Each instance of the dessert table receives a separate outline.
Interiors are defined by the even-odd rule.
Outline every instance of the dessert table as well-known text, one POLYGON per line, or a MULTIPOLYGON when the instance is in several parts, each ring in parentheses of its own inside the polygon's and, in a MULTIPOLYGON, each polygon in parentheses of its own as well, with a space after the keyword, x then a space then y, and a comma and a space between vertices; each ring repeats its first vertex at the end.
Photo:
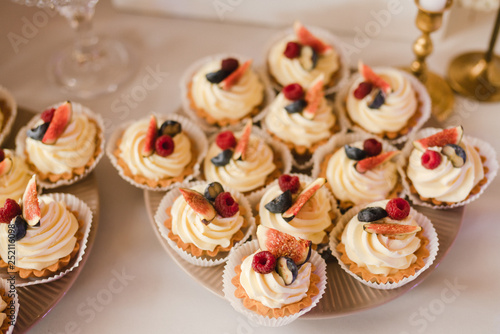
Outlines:
MULTIPOLYGON (((402 296, 383 305, 340 317, 327 317, 323 319, 300 319, 287 326, 279 328, 259 327, 234 310, 228 302, 212 293, 186 274, 165 251, 151 228, 143 191, 133 187, 121 178, 105 156, 95 170, 100 200, 99 226, 90 255, 73 286, 53 309, 32 327, 30 333, 163 333, 285 333, 290 334, 307 332, 414 333, 500 333, 500 258, 497 254, 500 231, 498 203, 500 196, 500 179, 496 178, 481 198, 466 207, 461 229, 451 249, 439 266, 419 285, 402 296)), ((117 11, 108 0, 96 5, 95 30, 130 42, 136 54, 138 70, 134 77, 115 92, 88 100, 73 99, 103 115, 108 138, 115 126, 125 121, 146 116, 152 112, 167 113, 178 111, 181 105, 179 82, 184 70, 198 58, 217 53, 232 52, 249 56, 262 63, 264 48, 269 39, 278 29, 274 28, 215 21, 201 21, 117 11)), ((41 112, 45 106, 71 98, 47 81, 46 63, 55 49, 72 38, 72 32, 64 18, 51 11, 2 1, 0 5, 0 83, 12 92, 21 108, 41 112)), ((488 141, 500 153, 500 103, 486 104, 458 98, 456 111, 443 126, 462 124, 466 134, 488 141)), ((373 38, 367 47, 358 48, 349 55, 351 65, 362 59, 371 65, 407 66, 413 58, 411 45, 416 36, 409 36, 407 41, 373 38)), ((451 58, 461 52, 485 49, 490 30, 480 25, 439 41, 427 64, 443 76, 451 58)), ((353 35, 343 34, 338 37, 347 44, 353 44, 353 35)))

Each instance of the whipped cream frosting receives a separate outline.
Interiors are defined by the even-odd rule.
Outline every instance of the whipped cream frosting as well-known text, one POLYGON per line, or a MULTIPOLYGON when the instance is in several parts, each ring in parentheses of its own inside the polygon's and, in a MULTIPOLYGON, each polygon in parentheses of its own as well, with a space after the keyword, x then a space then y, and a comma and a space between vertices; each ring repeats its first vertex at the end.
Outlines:
MULTIPOLYGON (((72 172, 72 169, 82 167, 86 165, 94 155, 96 147, 97 126, 83 113, 75 110, 75 104, 74 106, 72 118, 64 131, 54 144, 45 144, 41 141, 26 137, 26 149, 30 162, 34 164, 39 171, 43 173, 63 174, 72 172)), ((44 122, 41 120, 33 126, 36 127, 44 122)))
POLYGON ((21 157, 15 155, 14 151, 8 149, 4 149, 5 157, 11 158, 12 162, 12 167, 10 171, 4 175, 0 176, 0 208, 4 205, 6 200, 9 198, 13 199, 17 201, 21 198, 24 192, 33 172, 29 169, 27 165, 21 157))
MULTIPOLYGON (((348 158, 343 147, 341 147, 331 156, 326 168, 326 178, 336 198, 342 201, 349 201, 355 204, 385 199, 395 187, 399 177, 396 164, 392 161, 388 161, 364 173, 357 172, 355 168, 356 161, 348 158)), ((363 141, 359 141, 349 144, 349 145, 363 150, 363 141)))
POLYGON ((348 91, 346 103, 346 108, 350 118, 355 122, 371 133, 393 132, 401 130, 407 123, 417 110, 418 104, 416 93, 410 82, 400 71, 392 69, 385 69, 376 72, 391 85, 392 91, 386 96, 385 103, 378 109, 369 109, 369 95, 360 100, 354 98, 354 92, 360 83, 366 80, 361 75, 355 80, 348 91))
POLYGON ((142 151, 149 122, 149 119, 143 119, 130 125, 123 133, 119 147, 120 151, 120 156, 125 162, 130 169, 133 175, 141 175, 151 180, 157 180, 168 177, 174 177, 180 175, 186 166, 191 162, 192 156, 190 139, 183 131, 172 138, 175 146, 173 153, 171 155, 164 157, 154 153, 150 156, 146 157, 142 156, 142 151))
MULTIPOLYGON (((174 202, 171 209, 172 223, 172 232, 180 237, 183 242, 193 244, 200 249, 209 251, 213 251, 215 247, 219 245, 224 248, 229 247, 233 235, 240 230, 244 222, 244 220, 239 211, 231 217, 224 218, 218 215, 207 225, 202 222, 200 217, 187 203, 181 194, 174 202)), ((199 185, 191 188, 203 194, 205 189, 206 185, 199 185)), ((236 199, 234 194, 232 196, 236 199)))
MULTIPOLYGON (((223 186, 227 186, 238 191, 243 192, 251 191, 265 184, 267 176, 273 172, 276 167, 273 161, 274 153, 270 146, 262 139, 253 134, 250 137, 245 160, 237 160, 231 159, 227 165, 220 167, 213 164, 210 159, 218 155, 222 150, 214 143, 210 146, 206 157, 204 161, 204 172, 206 179, 210 182, 219 181, 223 186)), ((239 139, 241 133, 235 133, 235 137, 239 139)))
MULTIPOLYGON (((322 242, 327 233, 325 230, 332 224, 329 212, 332 210, 330 201, 328 196, 327 191, 324 187, 320 188, 306 203, 292 221, 286 222, 280 214, 273 213, 266 209, 265 205, 283 193, 278 184, 266 188, 266 191, 262 197, 259 206, 260 224, 267 227, 273 228, 302 239, 311 240, 314 244, 318 244, 322 242)), ((301 182, 301 189, 303 189, 308 185, 304 182, 301 182)))
POLYGON ((340 65, 338 53, 332 48, 323 54, 319 55, 316 67, 309 71, 305 69, 300 62, 299 57, 291 59, 286 57, 284 53, 288 42, 298 42, 295 34, 290 34, 271 47, 269 52, 267 61, 269 70, 272 76, 283 86, 293 83, 298 83, 307 89, 319 75, 323 74, 326 83, 330 82, 332 77, 339 69, 340 65))
MULTIPOLYGON (((356 214, 347 224, 342 234, 341 240, 345 247, 347 256, 360 267, 364 267, 369 271, 374 274, 390 275, 407 268, 415 262, 417 258, 414 254, 420 247, 421 241, 415 233, 404 236, 400 239, 390 238, 386 236, 365 232, 363 229, 364 222, 359 221, 356 214)), ((384 218, 386 222, 407 225, 418 225, 414 218, 410 215, 402 220, 396 221, 389 218, 384 218)), ((384 200, 369 204, 367 207, 381 207, 385 209, 386 205, 389 200, 384 200)))
POLYGON ((228 118, 231 119, 240 119, 247 115, 262 103, 264 96, 264 87, 257 74, 251 68, 247 69, 238 82, 227 91, 220 88, 218 84, 210 83, 206 78, 206 74, 218 71, 221 65, 221 60, 213 60, 201 67, 194 75, 192 81, 191 94, 196 106, 211 115, 214 119, 219 120, 228 118))
MULTIPOLYGON (((431 170, 424 167, 421 162, 421 158, 424 153, 414 148, 410 155, 407 171, 407 175, 420 195, 427 198, 434 198, 440 201, 449 202, 457 202, 465 200, 468 196, 470 192, 484 177, 484 171, 480 155, 472 145, 468 144, 466 138, 463 138, 460 145, 465 151, 466 155, 466 160, 464 166, 457 168, 453 167, 451 162, 446 156, 441 155, 442 159, 441 164, 436 168, 431 170)), ((434 147, 430 149, 440 152, 441 147, 434 147)))
POLYGON ((276 271, 266 274, 261 274, 254 271, 252 267, 253 256, 261 250, 258 251, 244 259, 241 265, 240 283, 249 297, 260 302, 264 305, 270 308, 280 308, 283 306, 297 302, 303 299, 307 294, 310 284, 311 268, 311 264, 308 262, 300 266, 296 280, 291 285, 285 285, 283 280, 276 271))
POLYGON ((331 130, 335 123, 336 118, 332 110, 333 108, 323 96, 323 98, 313 119, 305 118, 302 113, 295 113, 289 114, 284 108, 293 102, 287 99, 281 92, 271 104, 268 108, 268 112, 265 118, 265 124, 269 131, 270 131, 282 140, 298 145, 309 147, 322 140, 330 138, 331 130))
MULTIPOLYGON (((15 243, 16 248, 15 255, 16 256, 15 265, 20 268, 29 269, 41 270, 50 266, 70 254, 73 250, 77 240, 75 235, 79 227, 78 221, 72 212, 68 211, 64 202, 58 202, 47 196, 41 196, 39 199, 41 214, 40 226, 31 226, 27 228, 26 236, 15 243)), ((0 255, 3 259, 7 259, 9 234, 8 233, 9 224, 0 224, 0 255)))

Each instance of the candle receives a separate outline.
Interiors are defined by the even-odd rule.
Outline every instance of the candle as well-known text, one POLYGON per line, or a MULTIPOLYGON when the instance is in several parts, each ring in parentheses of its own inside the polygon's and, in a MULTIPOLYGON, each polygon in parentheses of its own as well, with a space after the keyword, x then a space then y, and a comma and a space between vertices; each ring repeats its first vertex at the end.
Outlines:
POLYGON ((432 12, 440 12, 444 11, 447 1, 448 0, 420 0, 419 3, 420 7, 424 10, 432 12))

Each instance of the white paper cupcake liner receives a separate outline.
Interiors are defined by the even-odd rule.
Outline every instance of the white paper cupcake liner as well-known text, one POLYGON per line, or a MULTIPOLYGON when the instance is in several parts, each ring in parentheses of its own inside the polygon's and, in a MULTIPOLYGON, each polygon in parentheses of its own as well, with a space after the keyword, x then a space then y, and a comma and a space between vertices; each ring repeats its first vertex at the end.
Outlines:
MULTIPOLYGON (((422 114, 418 120, 416 125, 410 129, 408 133, 394 139, 383 138, 393 145, 404 143, 414 133, 419 130, 430 117, 431 115, 431 100, 426 88, 419 80, 409 73, 400 70, 399 72, 407 79, 408 79, 417 94, 420 105, 419 107, 422 114)), ((360 73, 358 72, 351 76, 346 85, 339 90, 336 100, 336 107, 343 123, 346 128, 349 128, 357 132, 369 133, 368 131, 355 124, 353 124, 348 115, 345 106, 346 97, 353 83, 360 77, 360 73)), ((376 72, 387 70, 394 70, 394 68, 386 67, 375 67, 372 69, 376 72)))
MULTIPOLYGON (((279 183, 277 179, 264 188, 249 195, 248 199, 253 210, 254 216, 256 216, 259 214, 258 209, 261 200, 264 194, 272 187, 279 183)), ((332 223, 334 226, 341 216, 341 214, 337 207, 337 203, 335 198, 329 189, 325 186, 323 186, 329 200, 332 210, 335 215, 335 219, 332 223)), ((303 174, 293 173, 288 175, 298 176, 300 181, 309 184, 313 182, 316 178, 303 174)), ((328 249, 329 246, 327 245, 320 244, 320 247, 318 248, 318 252, 321 253, 328 249)))
MULTIPOLYGON (((155 114, 160 125, 165 120, 173 120, 180 123, 183 131, 187 133, 188 137, 190 138, 191 144, 195 145, 197 153, 196 162, 193 168, 193 173, 184 177, 183 183, 192 180, 200 174, 201 163, 206 154, 208 147, 207 139, 203 131, 197 125, 187 118, 177 114, 159 115, 155 114)), ((173 184, 163 187, 151 187, 146 184, 142 184, 137 182, 131 177, 125 174, 123 168, 118 164, 118 160, 114 153, 117 148, 117 142, 122 136, 125 130, 131 125, 139 120, 132 120, 122 124, 117 127, 110 137, 106 147, 106 153, 113 166, 116 168, 121 177, 135 187, 146 190, 155 191, 165 191, 171 188, 173 184)))
MULTIPOLYGON (((83 238, 78 241, 80 246, 77 254, 72 258, 67 266, 60 271, 48 277, 32 278, 22 278, 15 274, 16 278, 15 287, 21 287, 51 282, 57 280, 73 270, 78 266, 82 259, 87 246, 87 242, 92 223, 92 212, 87 204, 72 194, 62 193, 52 193, 45 195, 39 196, 39 198, 49 197, 57 201, 62 201, 70 211, 78 213, 78 221, 83 223, 82 227, 80 227, 78 231, 83 234, 83 238)), ((0 273, 0 278, 7 278, 11 275, 7 272, 7 268, 1 268, 0 273)))
MULTIPOLYGON (((270 145, 274 153, 279 155, 282 165, 281 170, 282 174, 289 174, 292 169, 293 162, 293 158, 291 153, 287 146, 271 137, 268 133, 257 126, 253 125, 252 128, 252 133, 260 138, 264 139, 265 142, 270 145)), ((217 134, 223 131, 228 130, 235 132, 242 130, 244 124, 240 124, 221 128, 218 132, 211 135, 209 140, 211 146, 215 141, 217 134)), ((256 190, 253 191, 249 191, 247 195, 248 196, 252 195, 256 190)))
MULTIPOLYGON (((237 54, 227 53, 222 54, 217 54, 205 57, 198 60, 188 67, 182 76, 180 84, 182 108, 187 115, 199 126, 207 133, 212 133, 219 130, 219 126, 208 123, 205 119, 201 118, 191 106, 191 102, 188 96, 188 85, 197 71, 204 65, 209 62, 216 60, 221 60, 227 58, 233 58, 238 59, 241 63, 250 59, 250 58, 237 54)), ((252 117, 253 123, 260 121, 262 118, 262 113, 265 108, 270 102, 274 98, 275 94, 267 77, 264 73, 264 69, 254 62, 252 65, 253 70, 257 73, 264 87, 264 99, 262 103, 262 110, 256 115, 252 117)))
POLYGON ((11 93, 7 89, 0 85, 0 100, 5 100, 10 107, 10 115, 8 119, 4 119, 2 123, 0 123, 0 147, 2 144, 9 134, 14 123, 15 119, 17 115, 17 105, 16 101, 11 93))
MULTIPOLYGON (((71 102, 73 113, 83 113, 91 119, 94 120, 98 129, 97 133, 100 139, 100 146, 95 150, 99 150, 99 154, 93 158, 95 158, 94 163, 90 166, 85 168, 84 174, 79 175, 75 175, 69 180, 61 179, 55 182, 51 182, 48 180, 37 180, 38 184, 43 188, 50 189, 73 184, 84 178, 92 172, 95 168, 104 154, 105 139, 104 136, 105 127, 101 115, 95 113, 88 108, 76 102, 71 102)), ((38 114, 31 119, 25 126, 21 128, 16 137, 16 154, 25 158, 27 153, 25 151, 26 146, 27 130, 33 128, 40 119, 40 115, 38 114)), ((45 108, 47 109, 52 108, 56 108, 65 102, 60 102, 45 108)))
MULTIPOLYGON (((306 27, 311 33, 332 46, 339 56, 340 67, 337 75, 336 84, 325 89, 325 95, 330 95, 336 92, 345 85, 349 77, 350 71, 350 65, 347 57, 343 51, 341 40, 329 31, 316 26, 306 25, 306 27)), ((293 28, 288 28, 288 29, 281 31, 271 38, 264 49, 265 51, 264 57, 266 64, 266 70, 265 72, 268 77, 268 79, 274 89, 279 92, 284 87, 276 81, 272 76, 269 71, 267 63, 269 51, 273 46, 286 37, 290 35, 295 35, 293 28)))
POLYGON ((464 137, 469 145, 479 148, 481 156, 485 156, 486 160, 482 165, 488 167, 488 171, 485 175, 487 182, 481 186, 480 191, 474 195, 470 195, 466 200, 454 203, 450 205, 437 205, 421 200, 418 195, 415 194, 410 191, 410 185, 406 177, 406 172, 408 160, 411 153, 414 148, 413 141, 430 136, 442 130, 437 128, 424 128, 410 138, 403 148, 402 151, 402 158, 398 166, 398 170, 402 178, 405 193, 414 204, 437 209, 449 209, 464 206, 479 198, 493 181, 497 174, 499 166, 494 148, 488 143, 480 139, 464 135, 464 137))
POLYGON ((6 321, 13 323, 7 328, 6 334, 12 334, 13 332, 19 311, 19 300, 16 288, 9 283, 6 279, 0 279, 0 288, 4 291, 6 296, 10 298, 14 301, 14 305, 13 314, 12 313, 12 307, 8 304, 5 310, 1 311, 7 315, 6 321))
POLYGON ((168 237, 170 231, 164 224, 165 220, 171 218, 166 212, 167 208, 171 207, 176 199, 181 195, 179 188, 191 188, 200 185, 207 185, 208 183, 204 181, 195 181, 193 182, 177 183, 174 187, 169 190, 162 199, 159 205, 154 218, 161 235, 176 252, 186 261, 195 265, 205 267, 216 266, 227 261, 229 255, 253 235, 255 231, 255 220, 249 203, 246 197, 239 192, 227 187, 224 187, 224 191, 229 192, 235 198, 239 205, 243 207, 245 211, 244 218, 249 225, 243 229, 244 235, 243 239, 234 244, 233 248, 228 252, 221 252, 214 257, 206 256, 201 256, 197 257, 178 247, 176 243, 168 237))
POLYGON ((333 254, 337 259, 342 269, 357 280, 363 284, 373 288, 386 290, 400 287, 414 280, 423 272, 432 265, 437 255, 439 248, 438 236, 431 221, 425 216, 412 208, 411 207, 410 214, 423 229, 423 235, 429 240, 429 244, 425 247, 429 250, 429 256, 423 260, 425 265, 413 275, 405 278, 396 283, 382 283, 370 282, 365 280, 350 270, 348 265, 344 264, 341 259, 341 256, 337 250, 337 246, 340 242, 340 238, 343 231, 346 226, 353 217, 357 215, 359 211, 368 206, 363 204, 354 207, 347 211, 337 224, 330 234, 330 248, 333 254))
POLYGON ((274 327, 278 327, 286 325, 292 322, 315 307, 321 298, 325 290, 327 282, 326 267, 326 263, 316 251, 312 251, 309 261, 316 267, 314 273, 320 277, 320 282, 316 284, 319 289, 319 294, 311 298, 313 303, 308 307, 303 309, 297 313, 292 315, 278 318, 270 318, 256 313, 244 307, 242 300, 234 296, 236 288, 231 281, 236 274, 234 270, 236 266, 241 264, 244 257, 252 254, 259 249, 259 245, 257 239, 244 244, 232 253, 224 269, 223 278, 223 290, 225 298, 228 300, 236 311, 243 314, 252 321, 263 326, 274 327))

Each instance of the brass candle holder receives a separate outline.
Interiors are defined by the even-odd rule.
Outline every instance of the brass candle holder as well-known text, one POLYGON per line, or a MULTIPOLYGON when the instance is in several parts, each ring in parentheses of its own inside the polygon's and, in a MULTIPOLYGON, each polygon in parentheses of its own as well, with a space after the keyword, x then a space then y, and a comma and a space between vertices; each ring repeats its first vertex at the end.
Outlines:
POLYGON ((457 57, 450 63, 448 71, 448 76, 450 84, 453 90, 462 95, 479 101, 486 102, 500 101, 500 57, 496 56, 493 52, 498 35, 500 24, 500 8, 499 8, 487 51, 485 52, 468 52, 457 57))
POLYGON ((412 62, 409 70, 425 85, 430 95, 432 102, 432 112, 435 118, 439 121, 444 121, 450 115, 453 110, 454 102, 454 96, 452 91, 445 79, 435 73, 428 70, 425 61, 427 57, 433 52, 433 44, 429 34, 441 28, 444 10, 451 8, 452 0, 447 0, 446 5, 443 11, 430 11, 421 7, 420 0, 414 0, 418 8, 418 13, 416 19, 416 26, 423 34, 413 43, 413 51, 417 58, 412 62))

